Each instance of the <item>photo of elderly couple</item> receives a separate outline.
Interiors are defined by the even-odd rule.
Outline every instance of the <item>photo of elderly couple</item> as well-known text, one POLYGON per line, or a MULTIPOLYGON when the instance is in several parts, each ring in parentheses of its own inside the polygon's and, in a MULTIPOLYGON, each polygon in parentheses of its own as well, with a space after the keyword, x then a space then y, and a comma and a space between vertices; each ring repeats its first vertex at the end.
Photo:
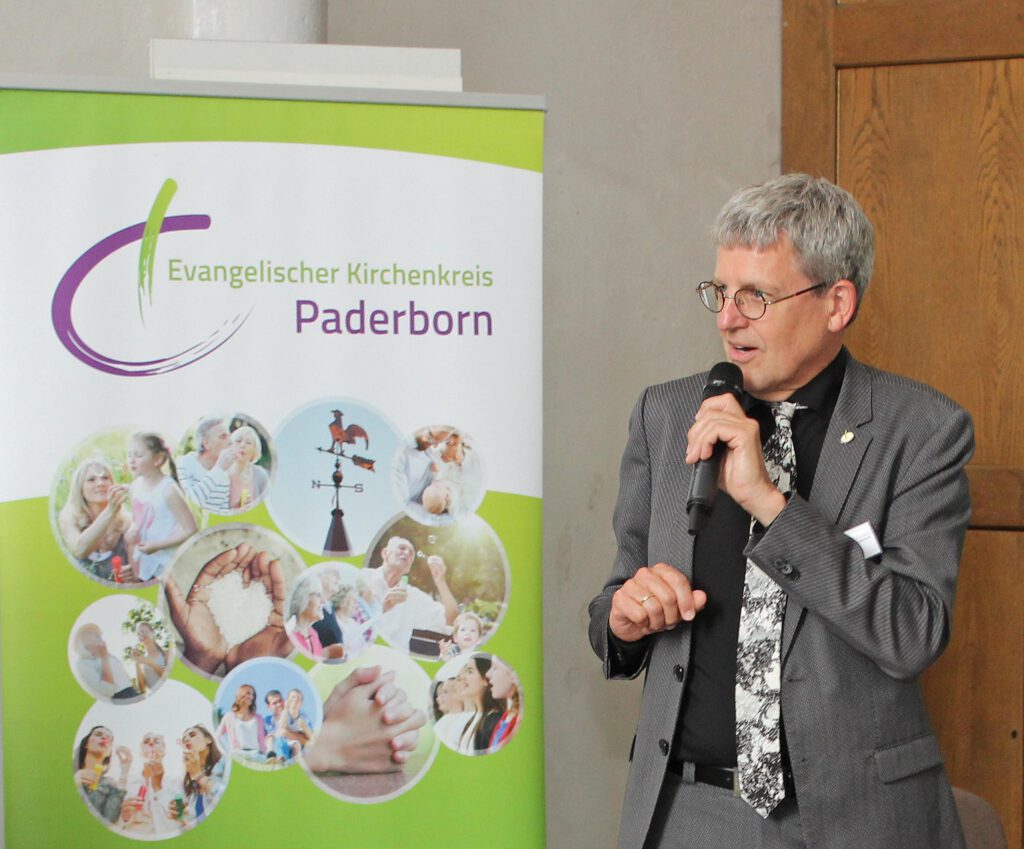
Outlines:
POLYGON ((88 694, 101 701, 126 704, 144 699, 159 689, 169 673, 174 656, 173 643, 160 613, 153 605, 133 595, 103 597, 87 607, 72 626, 68 648, 68 661, 75 679, 88 694))

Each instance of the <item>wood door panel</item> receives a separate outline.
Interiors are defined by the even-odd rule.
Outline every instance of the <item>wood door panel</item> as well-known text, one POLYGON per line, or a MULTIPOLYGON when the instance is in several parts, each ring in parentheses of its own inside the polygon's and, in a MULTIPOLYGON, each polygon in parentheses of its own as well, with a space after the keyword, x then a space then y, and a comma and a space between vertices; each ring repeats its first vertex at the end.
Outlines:
POLYGON ((978 445, 975 463, 1024 468, 1024 431, 1011 411, 1024 409, 1024 339, 1019 318, 1024 315, 1024 284, 1020 286, 1024 241, 1024 59, 851 69, 839 71, 838 120, 838 181, 858 197, 876 228, 878 247, 874 277, 862 310, 849 335, 850 349, 867 362, 926 381, 960 401, 975 417, 978 445))
POLYGON ((785 0, 783 8, 782 123, 783 140, 782 167, 783 172, 800 171, 835 179, 835 103, 836 93, 835 72, 831 62, 832 40, 832 8, 819 0, 785 0))
POLYGON ((860 0, 852 3, 847 0, 835 8, 834 62, 836 66, 881 65, 1003 57, 1019 55, 1024 38, 1024 18, 1018 3, 983 0, 860 0))
POLYGON ((1009 532, 971 531, 968 536, 961 567, 951 643, 943 657, 921 680, 927 704, 941 742, 952 782, 985 798, 1000 814, 1010 847, 1021 846, 1023 812, 1019 778, 1024 770, 1024 739, 1021 718, 1024 713, 1024 561, 1024 534, 1009 532))
POLYGON ((874 281, 848 339, 853 352, 866 361, 932 384, 966 406, 974 416, 978 448, 968 470, 975 509, 964 555, 951 647, 922 683, 953 781, 987 799, 1000 813, 1011 849, 1024 849, 1024 512, 1024 13, 1021 3, 1007 0, 783 0, 782 167, 833 178, 857 195, 875 226, 877 253, 874 281))
POLYGON ((1024 516, 1024 469, 1020 468, 971 464, 967 468, 972 500, 971 527, 976 529, 1021 530, 1021 523, 1024 516))

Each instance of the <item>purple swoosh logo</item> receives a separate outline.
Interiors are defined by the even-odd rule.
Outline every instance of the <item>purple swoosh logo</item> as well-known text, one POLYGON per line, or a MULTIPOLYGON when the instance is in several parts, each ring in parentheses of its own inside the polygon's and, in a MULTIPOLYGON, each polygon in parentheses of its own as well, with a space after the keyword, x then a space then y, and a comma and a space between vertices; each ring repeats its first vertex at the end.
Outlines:
MULTIPOLYGON (((75 261, 61 279, 55 291, 51 310, 52 322, 58 338, 71 354, 90 367, 109 374, 131 377, 144 377, 167 373, 187 366, 207 356, 227 342, 243 325, 249 314, 239 314, 224 322, 206 338, 171 356, 154 360, 136 361, 114 359, 95 350, 82 339, 72 323, 72 306, 75 295, 89 273, 102 261, 120 249, 143 239, 145 221, 116 232, 92 246, 75 261)), ((167 232, 209 229, 211 218, 205 215, 166 216, 161 225, 160 232, 167 232)))

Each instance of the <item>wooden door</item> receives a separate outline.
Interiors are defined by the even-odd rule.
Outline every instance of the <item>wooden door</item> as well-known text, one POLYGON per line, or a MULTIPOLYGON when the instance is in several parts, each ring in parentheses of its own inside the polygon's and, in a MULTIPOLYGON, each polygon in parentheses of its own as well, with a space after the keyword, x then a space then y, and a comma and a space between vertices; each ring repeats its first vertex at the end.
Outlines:
POLYGON ((1001 815, 1010 847, 1022 849, 1024 778, 1024 305, 1024 6, 1000 0, 866 0, 836 3, 825 0, 784 0, 783 55, 783 171, 801 170, 835 179, 858 198, 876 228, 877 254, 873 283, 849 338, 851 351, 867 362, 929 382, 962 403, 974 416, 978 448, 969 469, 974 511, 963 558, 951 646, 923 681, 953 783, 986 798, 1001 815))

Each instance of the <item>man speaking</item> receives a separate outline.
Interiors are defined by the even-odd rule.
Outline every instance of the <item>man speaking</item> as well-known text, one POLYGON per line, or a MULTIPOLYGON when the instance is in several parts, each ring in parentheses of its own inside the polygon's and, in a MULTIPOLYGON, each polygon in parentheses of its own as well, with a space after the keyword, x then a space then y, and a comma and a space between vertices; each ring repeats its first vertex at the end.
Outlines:
POLYGON ((973 450, 973 429, 967 412, 930 387, 859 363, 842 344, 866 291, 873 262, 872 228, 852 195, 825 180, 794 173, 738 192, 722 209, 712 231, 717 249, 714 277, 696 287, 704 307, 715 314, 727 361, 739 367, 744 394, 715 393, 701 374, 645 389, 632 414, 614 520, 618 551, 611 576, 590 607, 590 639, 608 678, 646 677, 622 820, 622 849, 744 849, 748 847, 808 847, 812 849, 963 849, 963 839, 942 757, 924 708, 918 677, 941 654, 949 639, 958 564, 971 507, 964 467, 973 450), (696 536, 688 528, 687 495, 695 463, 709 461, 717 444, 720 455, 719 493, 696 536))

